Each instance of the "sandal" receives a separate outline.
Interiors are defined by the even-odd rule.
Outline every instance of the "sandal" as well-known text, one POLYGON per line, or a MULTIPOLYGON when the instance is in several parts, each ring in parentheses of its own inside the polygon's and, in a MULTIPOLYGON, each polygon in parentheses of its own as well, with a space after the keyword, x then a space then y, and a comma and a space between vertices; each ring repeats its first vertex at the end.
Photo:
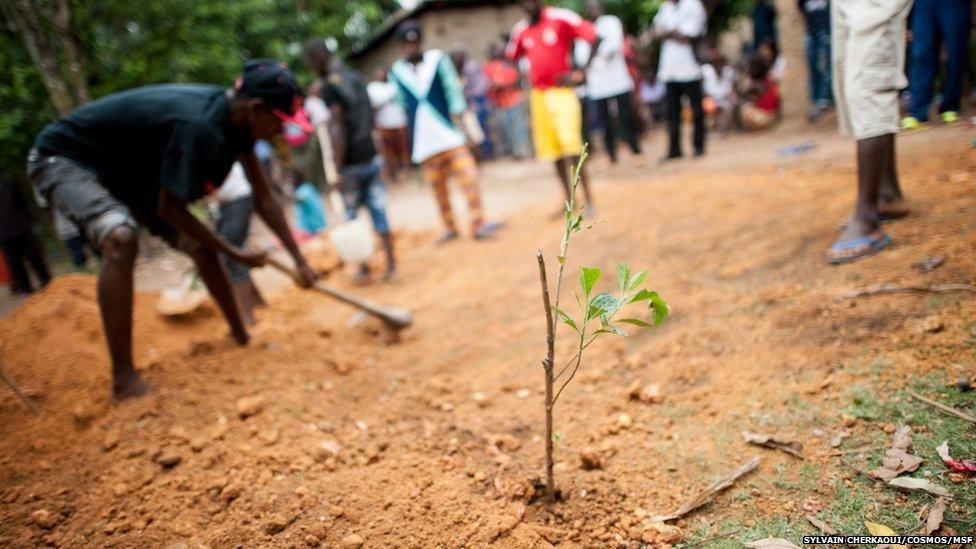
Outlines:
POLYGON ((827 258, 828 263, 835 265, 851 262, 858 259, 875 253, 888 246, 892 243, 891 237, 885 233, 875 233, 875 234, 844 241, 838 240, 828 249, 827 258))

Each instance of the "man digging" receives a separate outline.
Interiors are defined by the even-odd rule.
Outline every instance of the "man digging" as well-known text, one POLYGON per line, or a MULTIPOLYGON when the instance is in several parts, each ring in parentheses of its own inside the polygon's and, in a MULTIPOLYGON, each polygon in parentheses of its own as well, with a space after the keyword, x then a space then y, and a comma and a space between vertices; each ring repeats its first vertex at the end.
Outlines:
POLYGON ((186 206, 222 184, 234 162, 240 160, 251 184, 255 209, 288 250, 296 264, 302 287, 310 286, 317 276, 299 251, 253 149, 256 139, 269 139, 280 131, 283 121, 289 120, 301 93, 290 71, 274 59, 250 60, 232 90, 208 85, 161 85, 145 87, 110 95, 88 104, 41 130, 28 157, 28 174, 37 191, 81 230, 102 258, 97 294, 112 366, 112 395, 116 400, 143 395, 150 389, 133 366, 132 348, 133 271, 138 250, 137 229, 140 225, 189 255, 230 326, 233 338, 242 346, 250 340, 226 272, 219 261, 218 252, 254 268, 265 264, 265 253, 234 247, 195 218, 186 206))

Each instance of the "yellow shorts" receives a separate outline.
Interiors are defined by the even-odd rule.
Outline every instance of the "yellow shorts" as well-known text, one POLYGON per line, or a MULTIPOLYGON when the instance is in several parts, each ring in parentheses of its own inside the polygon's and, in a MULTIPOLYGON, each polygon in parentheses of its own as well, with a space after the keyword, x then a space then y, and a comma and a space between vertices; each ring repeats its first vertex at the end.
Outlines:
POLYGON ((545 160, 555 160, 570 156, 579 156, 582 152, 582 123, 581 104, 573 89, 568 87, 558 87, 545 89, 531 89, 530 106, 532 132, 537 158, 545 160))

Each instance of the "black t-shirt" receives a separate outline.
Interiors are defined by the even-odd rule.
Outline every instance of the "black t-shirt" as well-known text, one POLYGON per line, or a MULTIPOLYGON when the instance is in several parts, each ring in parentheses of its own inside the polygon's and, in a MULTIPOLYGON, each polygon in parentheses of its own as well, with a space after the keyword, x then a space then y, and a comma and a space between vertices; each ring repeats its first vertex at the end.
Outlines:
POLYGON ((46 126, 36 139, 35 146, 42 155, 65 157, 94 171, 111 194, 128 205, 137 219, 156 234, 169 232, 156 215, 159 191, 163 186, 184 202, 194 201, 222 184, 234 162, 241 153, 254 147, 250 137, 231 128, 228 123, 229 102, 224 88, 206 85, 159 85, 139 88, 107 96, 82 106, 65 117, 46 126))
POLYGON ((372 137, 373 121, 373 111, 365 84, 358 73, 345 67, 340 67, 329 75, 323 82, 321 96, 328 107, 338 104, 343 107, 345 118, 344 128, 347 146, 345 165, 353 165, 367 163, 373 160, 377 153, 372 137))

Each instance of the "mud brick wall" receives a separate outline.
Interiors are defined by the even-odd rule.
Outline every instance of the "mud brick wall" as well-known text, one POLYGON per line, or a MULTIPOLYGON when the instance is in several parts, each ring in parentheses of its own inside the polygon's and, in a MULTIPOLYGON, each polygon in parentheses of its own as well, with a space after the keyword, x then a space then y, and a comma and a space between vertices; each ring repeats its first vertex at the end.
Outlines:
MULTIPOLYGON (((458 45, 464 45, 471 56, 479 60, 485 60, 489 43, 503 35, 508 35, 515 23, 523 17, 523 12, 517 4, 504 6, 487 6, 432 10, 419 15, 418 20, 424 32, 424 44, 426 48, 438 48, 447 51, 458 45)), ((400 52, 394 36, 389 36, 353 63, 361 71, 367 71, 379 64, 388 65, 400 57, 400 52)))

